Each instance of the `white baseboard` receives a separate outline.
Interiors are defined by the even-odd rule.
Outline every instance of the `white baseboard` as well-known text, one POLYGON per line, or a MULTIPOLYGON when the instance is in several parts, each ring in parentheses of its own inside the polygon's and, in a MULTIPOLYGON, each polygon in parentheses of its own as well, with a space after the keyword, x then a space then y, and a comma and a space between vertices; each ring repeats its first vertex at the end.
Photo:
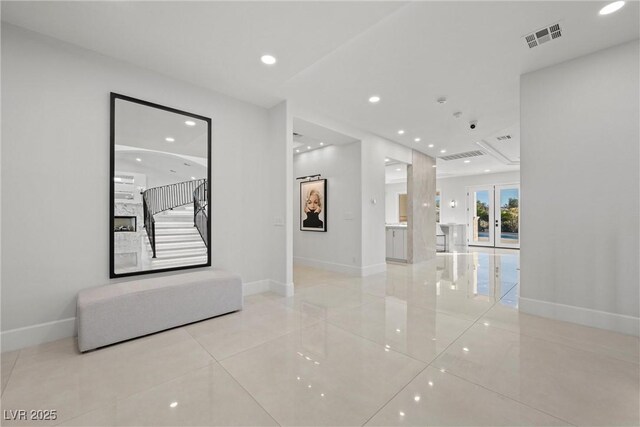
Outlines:
POLYGON ((270 280, 270 291, 285 297, 290 297, 294 295, 294 283, 287 284, 272 280, 270 280))
POLYGON ((361 276, 367 276, 386 272, 387 268, 387 264, 386 263, 382 263, 380 264, 376 264, 362 267, 361 270, 361 276))
POLYGON ((635 317, 562 304, 520 297, 519 300, 519 310, 522 312, 535 315, 579 324, 613 331, 629 335, 640 336, 640 318, 635 317))
POLYGON ((261 280, 252 282, 243 283, 243 295, 246 296, 270 291, 270 280, 265 279, 261 280))
POLYGON ((386 270, 386 263, 378 264, 367 266, 358 266, 335 263, 319 260, 300 257, 294 257, 293 261, 297 264, 317 268, 335 272, 347 274, 362 277, 387 271, 386 270))
POLYGON ((297 264, 326 270, 341 273, 355 275, 359 276, 361 272, 361 268, 358 266, 336 263, 314 259, 305 258, 301 257, 294 257, 293 260, 295 264, 297 264))
POLYGON ((1 333, 1 352, 16 350, 27 347, 45 343, 69 337, 76 336, 76 317, 64 319, 5 331, 1 333))
POLYGON ((243 283, 243 295, 245 296, 268 292, 273 292, 286 297, 293 296, 294 292, 294 283, 286 284, 274 280, 264 279, 258 281, 243 283))

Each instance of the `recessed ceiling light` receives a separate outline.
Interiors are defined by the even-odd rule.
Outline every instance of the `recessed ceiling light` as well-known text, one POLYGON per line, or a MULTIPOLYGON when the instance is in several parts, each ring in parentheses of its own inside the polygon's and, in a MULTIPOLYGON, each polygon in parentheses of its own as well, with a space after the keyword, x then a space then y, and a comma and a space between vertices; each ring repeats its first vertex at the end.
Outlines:
POLYGON ((429 144, 428 146, 429 148, 433 148, 434 146, 434 144, 429 144))
POLYGON ((191 120, 187 120, 186 122, 185 120, 185 125, 190 126, 195 126, 196 124, 196 122, 191 120))
POLYGON ((169 406, 172 408, 174 408, 178 406, 178 402, 172 402, 169 406))
POLYGON ((140 158, 136 158, 136 161, 140 162, 143 160, 140 158))
POLYGON ((298 149, 296 149, 296 153, 299 153, 301 151, 298 149))
POLYGON ((307 146, 307 149, 311 149, 311 146, 307 146))
POLYGON ((381 98, 379 96, 375 95, 369 98, 369 102, 372 103, 377 103, 379 102, 381 98))
POLYGON ((391 159, 385 158, 385 162, 389 162, 390 160, 391 159))
POLYGON ((447 150, 446 149, 442 149, 441 151, 440 149, 440 153, 446 153, 447 150))
POLYGON ((195 180, 196 178, 193 176, 191 176, 191 180, 195 180))
POLYGON ((400 168, 396 168, 396 171, 400 171, 403 169, 400 168))
POLYGON ((401 135, 405 133, 405 131, 401 129, 400 131, 399 129, 397 133, 401 135))
POLYGON ((432 165, 433 168, 436 168, 438 166, 436 165, 432 165))
POLYGON ((614 2, 609 4, 603 7, 599 12, 600 15, 607 15, 615 12, 621 8, 625 5, 625 1, 616 1, 614 2))
POLYGON ((417 137, 419 138, 414 138, 415 143, 416 142, 420 142, 421 140, 421 138, 417 137))
POLYGON ((271 55, 265 54, 267 55, 264 55, 260 58, 263 63, 267 65, 274 65, 277 61, 275 57, 271 55))
POLYGON ((491 172, 491 170, 490 169, 486 169, 486 170, 483 171, 485 172, 491 172))
POLYGON ((464 160, 464 163, 469 163, 472 161, 468 160, 464 160))
POLYGON ((325 144, 322 142, 320 142, 320 146, 323 146, 325 144))
POLYGON ((174 142, 175 140, 175 139, 171 137, 167 137, 166 136, 165 141, 170 142, 174 142))

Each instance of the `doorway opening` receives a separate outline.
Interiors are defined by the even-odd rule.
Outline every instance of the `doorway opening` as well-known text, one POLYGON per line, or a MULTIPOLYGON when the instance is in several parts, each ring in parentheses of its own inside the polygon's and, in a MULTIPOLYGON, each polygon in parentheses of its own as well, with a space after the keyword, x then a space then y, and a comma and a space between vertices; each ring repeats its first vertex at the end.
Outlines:
POLYGON ((385 162, 385 222, 386 258, 387 262, 397 262, 406 263, 408 255, 407 250, 408 237, 407 232, 408 208, 407 163, 386 157, 385 162))
POLYGON ((520 218, 521 200, 519 184, 505 184, 503 185, 487 185, 469 188, 467 192, 467 206, 469 233, 468 242, 469 246, 477 246, 520 249, 520 218))

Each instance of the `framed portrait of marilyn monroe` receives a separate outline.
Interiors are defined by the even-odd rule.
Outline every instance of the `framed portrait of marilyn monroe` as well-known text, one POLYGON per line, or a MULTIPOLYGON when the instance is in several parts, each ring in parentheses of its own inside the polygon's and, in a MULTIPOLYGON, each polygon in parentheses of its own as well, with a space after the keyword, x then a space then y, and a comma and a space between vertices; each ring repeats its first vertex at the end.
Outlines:
POLYGON ((304 231, 327 232, 327 179, 320 179, 318 180, 305 181, 300 183, 300 230, 304 231))

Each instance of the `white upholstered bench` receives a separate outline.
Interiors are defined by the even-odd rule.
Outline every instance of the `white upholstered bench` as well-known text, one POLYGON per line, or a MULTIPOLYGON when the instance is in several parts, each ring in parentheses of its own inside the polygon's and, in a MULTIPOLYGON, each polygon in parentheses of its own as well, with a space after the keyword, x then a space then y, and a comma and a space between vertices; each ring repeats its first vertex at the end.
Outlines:
POLYGON ((242 283, 240 277, 221 270, 210 270, 160 277, 148 278, 86 289, 79 292, 77 300, 77 318, 78 344, 81 352, 160 331, 242 309, 243 300, 242 283))

